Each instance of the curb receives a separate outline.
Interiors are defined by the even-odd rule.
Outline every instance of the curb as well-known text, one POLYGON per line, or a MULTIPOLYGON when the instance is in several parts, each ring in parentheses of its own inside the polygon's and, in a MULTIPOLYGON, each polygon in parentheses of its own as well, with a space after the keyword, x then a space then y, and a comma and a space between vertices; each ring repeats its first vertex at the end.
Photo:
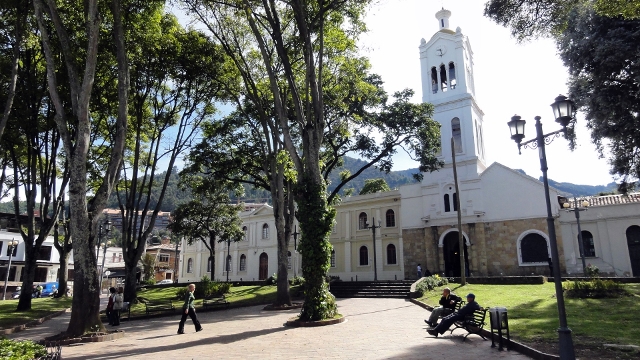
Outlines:
MULTIPOLYGON (((538 360, 558 360, 561 358, 559 356, 545 353, 518 342, 511 339, 512 340, 506 341, 508 350, 512 350, 516 351, 533 359, 538 360)), ((432 311, 433 307, 418 301, 414 299, 409 299, 410 302, 423 308, 427 310, 432 311)), ((481 330, 482 335, 488 338, 492 338, 492 333, 484 329, 481 330)))
POLYGON ((62 340, 55 340, 51 341, 45 340, 38 341, 39 344, 46 346, 52 344, 62 346, 66 346, 79 343, 101 342, 117 340, 124 337, 126 333, 122 330, 116 330, 118 331, 109 334, 93 336, 84 336, 77 338, 68 339, 62 340))
POLYGON ((56 312, 35 320, 22 325, 18 325, 12 328, 0 330, 0 335, 7 335, 22 331, 30 327, 39 325, 46 321, 70 311, 72 309, 67 307, 67 309, 56 312))
POLYGON ((285 324, 286 326, 295 327, 312 327, 325 326, 337 324, 342 323, 346 321, 346 317, 342 317, 337 319, 323 320, 319 321, 303 322, 296 320, 288 320, 285 324))

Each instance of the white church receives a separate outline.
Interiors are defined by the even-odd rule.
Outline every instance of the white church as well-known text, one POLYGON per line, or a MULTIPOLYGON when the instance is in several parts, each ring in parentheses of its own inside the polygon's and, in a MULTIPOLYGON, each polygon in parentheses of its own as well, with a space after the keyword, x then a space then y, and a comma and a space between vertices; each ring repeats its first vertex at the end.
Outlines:
MULTIPOLYGON (((455 31, 449 28, 450 11, 442 9, 436 13, 439 29, 428 40, 422 39, 419 48, 423 101, 435 105, 434 119, 441 124, 442 147, 440 157, 446 165, 437 172, 425 173, 422 182, 403 186, 393 191, 344 198, 337 208, 337 217, 331 236, 332 249, 330 274, 345 280, 373 280, 416 279, 416 268, 419 263, 423 269, 447 276, 460 276, 460 251, 464 251, 464 259, 469 276, 549 275, 550 245, 546 220, 546 208, 543 184, 536 179, 497 163, 487 165, 483 135, 484 114, 475 94, 472 49, 469 39, 458 26, 455 31), (456 158, 459 194, 455 191, 451 139, 456 158), (459 196, 462 228, 457 228, 457 200, 459 196), (462 232, 465 248, 459 249, 458 231, 462 232)), ((218 280, 262 280, 276 273, 277 243, 272 208, 265 204, 250 207, 241 214, 244 224, 245 240, 229 245, 217 244, 215 270, 208 261, 209 252, 203 244, 182 242, 180 282, 196 281, 205 275, 218 280)), ((588 210, 581 212, 581 230, 585 263, 597 266, 603 274, 619 276, 640 276, 640 194, 616 195, 587 198, 588 210)), ((562 275, 581 275, 583 271, 576 220, 572 202, 558 196, 558 191, 552 188, 550 193, 562 275), (568 210, 561 207, 565 202, 569 203, 568 210)), ((302 260, 292 240, 289 252, 289 277, 301 275, 300 264, 302 260)))

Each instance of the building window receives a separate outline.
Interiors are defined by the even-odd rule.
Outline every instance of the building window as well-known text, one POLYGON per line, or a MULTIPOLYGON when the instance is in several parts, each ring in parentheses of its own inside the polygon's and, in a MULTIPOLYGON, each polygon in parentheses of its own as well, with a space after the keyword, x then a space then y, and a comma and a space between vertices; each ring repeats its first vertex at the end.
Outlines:
POLYGON ((193 273, 193 259, 191 258, 189 258, 187 262, 187 273, 193 273))
POLYGON ((450 198, 449 194, 445 194, 444 197, 444 212, 449 212, 451 211, 450 202, 450 198))
POLYGON ((165 272, 165 279, 170 280, 172 279, 172 273, 167 272, 166 274, 165 272))
POLYGON ((231 255, 227 255, 226 260, 226 267, 225 271, 228 272, 230 272, 231 267, 232 259, 231 255))
POLYGON ((463 152, 461 136, 461 128, 460 121, 457 117, 452 119, 451 123, 451 127, 452 135, 454 141, 454 145, 455 153, 461 153, 463 152))
POLYGON ((365 212, 361 212, 359 216, 359 224, 358 228, 361 229, 367 229, 367 215, 365 212))
POLYGON ((518 249, 520 265, 532 265, 536 266, 543 265, 548 265, 550 257, 548 241, 548 238, 546 234, 537 230, 528 230, 520 235, 518 242, 518 249))
POLYGON ((10 255, 10 249, 12 250, 11 253, 11 257, 13 257, 17 256, 17 250, 18 246, 11 246, 7 245, 6 257, 10 255))
POLYGON ((452 90, 455 89, 457 83, 456 78, 455 70, 455 66, 453 62, 450 62, 449 65, 449 77, 450 87, 452 90))
POLYGON ((243 226, 242 230, 243 232, 243 241, 247 241, 248 239, 248 230, 247 226, 243 226))
POLYGON ((337 267, 336 266, 336 257, 335 250, 332 250, 331 253, 330 262, 330 266, 333 268, 337 267))
POLYGON ((438 92, 438 86, 437 71, 436 67, 432 67, 431 70, 432 89, 432 93, 435 94, 438 92))
POLYGON ((292 255, 290 251, 288 251, 287 256, 287 269, 291 270, 290 269, 292 268, 291 263, 292 255))
POLYGON ((453 211, 457 211, 457 194, 453 191, 453 187, 449 185, 448 189, 448 193, 444 194, 443 198, 444 206, 444 212, 450 212, 452 207, 453 211), (453 202, 453 206, 452 205, 453 202))
POLYGON ((442 91, 445 92, 447 91, 447 73, 445 65, 441 65, 440 68, 440 74, 441 86, 440 86, 442 91))
POLYGON ((394 227, 396 226, 395 221, 395 214, 393 210, 392 209, 388 209, 386 213, 386 227, 394 227))
POLYGON ((243 253, 240 257, 239 270, 240 271, 246 271, 246 257, 243 253))
POLYGON ((390 243, 387 247, 387 264, 392 265, 393 265, 397 264, 396 255, 396 249, 395 245, 391 244, 390 243))
POLYGON ((361 246, 359 252, 360 257, 359 260, 359 265, 361 266, 365 266, 369 265, 368 260, 368 250, 366 246, 361 246))
POLYGON ((588 231, 582 231, 581 233, 582 237, 583 249, 584 253, 584 257, 595 257, 595 249, 593 235, 588 231))
MULTIPOLYGON (((37 261, 38 260, 49 261, 51 260, 51 256, 52 246, 41 246, 36 256, 37 261)), ((14 255, 12 256, 15 256, 15 252, 14 255)))
POLYGON ((207 272, 209 272, 209 274, 212 270, 212 258, 209 258, 207 264, 207 272))
POLYGON ((262 228, 262 239, 268 239, 269 237, 269 228, 268 224, 264 224, 262 228))
POLYGON ((169 255, 167 254, 160 254, 159 257, 159 262, 169 262, 169 255))

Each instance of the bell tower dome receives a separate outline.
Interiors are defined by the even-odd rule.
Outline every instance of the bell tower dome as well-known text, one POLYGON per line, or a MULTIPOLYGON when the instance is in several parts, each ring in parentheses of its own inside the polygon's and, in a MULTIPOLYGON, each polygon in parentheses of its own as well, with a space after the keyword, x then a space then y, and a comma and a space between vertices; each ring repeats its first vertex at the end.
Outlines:
POLYGON ((459 169, 459 173, 465 173, 467 178, 476 178, 486 169, 483 133, 483 113, 476 101, 473 68, 473 53, 468 37, 463 34, 460 26, 454 31, 449 28, 450 11, 443 8, 437 12, 435 17, 438 21, 438 31, 428 40, 422 39, 419 47, 420 55, 423 102, 429 102, 435 106, 434 119, 441 124, 441 144, 440 159, 445 162, 445 169, 451 166, 452 162, 451 139, 453 138, 457 164, 459 169))

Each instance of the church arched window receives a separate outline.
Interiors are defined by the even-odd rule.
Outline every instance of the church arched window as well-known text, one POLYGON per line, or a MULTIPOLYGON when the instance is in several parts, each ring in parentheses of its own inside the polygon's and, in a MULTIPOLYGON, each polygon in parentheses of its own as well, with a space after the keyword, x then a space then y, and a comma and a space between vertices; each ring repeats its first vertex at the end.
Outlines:
POLYGON ((440 68, 440 78, 441 84, 440 86, 442 91, 445 92, 447 91, 447 71, 445 65, 441 65, 440 68))
POLYGON ((462 150, 461 131, 460 121, 457 117, 452 119, 451 123, 451 127, 452 135, 454 141, 454 145, 455 153, 462 153, 463 149, 462 150))
POLYGON ((450 198, 449 194, 445 194, 444 197, 444 212, 449 212, 451 211, 450 202, 450 198))
POLYGON ((455 66, 453 62, 450 62, 449 65, 449 81, 450 87, 452 90, 455 89, 457 83, 455 71, 455 66))
POLYGON ((438 83, 437 72, 436 67, 432 67, 431 72, 432 93, 435 94, 438 92, 438 83))

